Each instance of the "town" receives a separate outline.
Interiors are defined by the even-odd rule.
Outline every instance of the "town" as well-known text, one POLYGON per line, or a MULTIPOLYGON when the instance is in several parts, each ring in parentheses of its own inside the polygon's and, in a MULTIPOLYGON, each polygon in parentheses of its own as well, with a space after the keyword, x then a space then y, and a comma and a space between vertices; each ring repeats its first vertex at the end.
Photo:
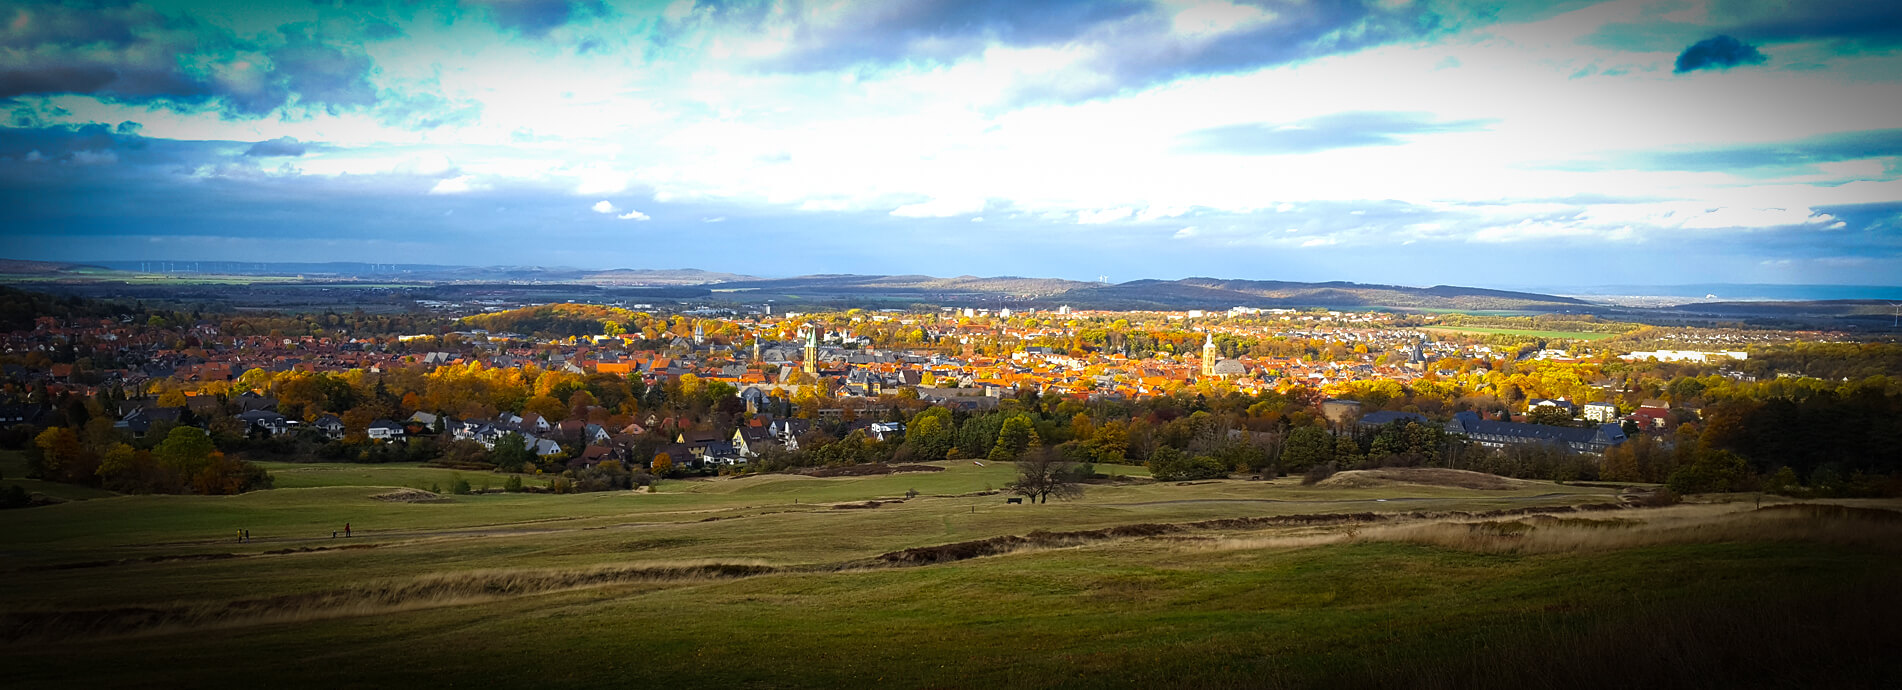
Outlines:
MULTIPOLYGON (((1556 332, 1551 318, 1494 320, 1546 330, 1473 327, 1473 319, 1377 311, 1248 308, 1171 312, 955 308, 772 314, 772 304, 721 310, 558 303, 390 319, 353 314, 193 317, 161 312, 67 319, 44 316, 5 337, 6 398, 0 416, 16 444, 35 442, 76 457, 53 461, 69 480, 133 488, 137 462, 100 463, 118 447, 137 458, 182 426, 207 434, 231 457, 427 462, 449 467, 531 473, 555 490, 646 485, 657 478, 776 471, 812 466, 970 457, 1010 460, 1026 451, 1021 439, 997 455, 1000 420, 1027 415, 1038 439, 1086 462, 1153 464, 1159 450, 1216 458, 1200 475, 1311 473, 1399 464, 1457 466, 1531 478, 1654 481, 1692 472, 1691 448, 1711 425, 1707 405, 1728 404, 1718 417, 1746 418, 1762 410, 1737 406, 1735 398, 1777 394, 1791 386, 1858 388, 1812 376, 1783 351, 1790 347, 1853 349, 1842 334, 1654 327, 1576 318, 1556 332), (907 427, 932 407, 950 411, 956 443, 907 443, 907 427), (1638 346, 1743 342, 1761 343, 1744 350, 1638 350, 1638 346), (1400 449, 1379 434, 1413 425, 1433 433, 1400 449), (88 443, 59 442, 61 432, 88 443)), ((1838 486, 1883 462, 1760 460, 1751 475, 1838 486)), ((1745 435, 1724 441, 1749 456, 1745 435)))

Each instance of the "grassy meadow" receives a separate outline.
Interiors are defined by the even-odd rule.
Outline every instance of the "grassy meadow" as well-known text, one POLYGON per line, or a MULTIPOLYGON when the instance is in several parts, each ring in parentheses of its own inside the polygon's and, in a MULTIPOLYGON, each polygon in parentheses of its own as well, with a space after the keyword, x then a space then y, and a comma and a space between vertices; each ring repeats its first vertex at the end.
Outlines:
POLYGON ((1348 488, 1301 485, 1293 478, 1161 484, 1143 478, 1090 486, 1079 501, 1009 506, 996 491, 1014 477, 1011 465, 940 462, 945 471, 827 479, 781 475, 663 482, 656 493, 482 494, 406 503, 376 498, 404 488, 449 483, 458 472, 412 466, 271 464, 280 489, 230 497, 109 496, 1 513, 0 661, 20 687, 353 687, 361 686, 716 687, 1561 687, 1616 684, 1686 686, 1730 678, 1761 684, 1861 686, 1897 677, 1885 644, 1899 631, 1902 524, 1888 502, 1816 507, 1750 500, 1663 508, 1572 511, 1618 501, 1618 489, 1520 481, 1492 491, 1392 481, 1348 488), (330 537, 348 521, 356 536, 330 537))

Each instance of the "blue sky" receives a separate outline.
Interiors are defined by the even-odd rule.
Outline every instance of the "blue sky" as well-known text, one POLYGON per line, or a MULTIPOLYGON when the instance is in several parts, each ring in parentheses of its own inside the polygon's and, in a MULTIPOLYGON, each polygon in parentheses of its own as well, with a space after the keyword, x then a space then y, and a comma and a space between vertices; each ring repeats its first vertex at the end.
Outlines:
POLYGON ((1898 284, 1902 259, 1902 3, 1747 0, 1627 2, 1433 2, 1420 0, 755 2, 512 0, 73 1, 0 4, 0 234, 12 259, 338 261, 708 269, 768 275, 832 272, 1020 275, 1117 280, 1192 276, 1510 286, 1728 282, 1898 284))

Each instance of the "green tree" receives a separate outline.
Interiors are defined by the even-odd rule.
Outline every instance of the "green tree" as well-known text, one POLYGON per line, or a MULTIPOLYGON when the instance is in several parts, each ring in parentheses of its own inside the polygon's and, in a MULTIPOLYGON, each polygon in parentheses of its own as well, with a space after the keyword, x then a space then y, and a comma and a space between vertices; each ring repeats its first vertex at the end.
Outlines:
POLYGON ((1680 467, 1670 475, 1666 482, 1667 487, 1679 494, 1743 491, 1751 488, 1755 478, 1745 460, 1740 456, 1728 450, 1707 450, 1699 452, 1692 463, 1680 467))
POLYGON ((1206 456, 1191 456, 1173 447, 1163 446, 1151 454, 1148 465, 1152 475, 1159 481, 1181 481, 1227 477, 1230 467, 1219 460, 1206 456))
POLYGON ((496 465, 498 470, 506 472, 520 472, 533 458, 532 452, 528 451, 525 437, 518 433, 510 433, 506 434, 496 441, 491 457, 496 465))
POLYGON ((1027 416, 1017 415, 1005 420, 997 435, 997 440, 988 456, 989 460, 995 462, 1016 461, 1027 450, 1038 442, 1034 425, 1027 416))
POLYGON ((189 479, 208 466, 215 448, 211 438, 201 430, 193 427, 180 426, 171 430, 166 437, 152 452, 161 468, 178 476, 189 479))
POLYGON ((1527 421, 1534 424, 1566 427, 1575 426, 1571 414, 1564 409, 1556 406, 1545 405, 1531 407, 1527 415, 1527 421))
POLYGON ((914 458, 925 461, 940 460, 944 459, 953 445, 954 428, 950 411, 940 407, 932 407, 920 412, 912 418, 906 429, 905 444, 910 447, 914 458))
POLYGON ((1335 446, 1334 439, 1326 430, 1316 426, 1301 426, 1290 431, 1283 446, 1281 460, 1281 468, 1291 472, 1303 472, 1313 466, 1326 463, 1332 460, 1335 446))

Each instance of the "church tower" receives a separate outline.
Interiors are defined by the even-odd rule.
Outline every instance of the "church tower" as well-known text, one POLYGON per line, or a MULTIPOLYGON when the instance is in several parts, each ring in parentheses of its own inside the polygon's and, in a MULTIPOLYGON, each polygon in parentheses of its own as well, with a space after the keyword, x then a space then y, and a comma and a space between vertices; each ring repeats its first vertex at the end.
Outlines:
POLYGON ((754 337, 752 358, 755 363, 759 363, 761 360, 761 337, 757 332, 754 337))
POLYGON ((1202 353, 1201 371, 1203 378, 1212 378, 1214 375, 1217 351, 1217 347, 1213 341, 1212 332, 1206 335, 1202 353))
POLYGON ((704 344, 704 328, 702 324, 696 323, 693 334, 693 341, 696 346, 704 344))
POLYGON ((819 332, 820 326, 816 324, 809 324, 805 346, 803 367, 805 372, 812 374, 817 374, 819 332))

